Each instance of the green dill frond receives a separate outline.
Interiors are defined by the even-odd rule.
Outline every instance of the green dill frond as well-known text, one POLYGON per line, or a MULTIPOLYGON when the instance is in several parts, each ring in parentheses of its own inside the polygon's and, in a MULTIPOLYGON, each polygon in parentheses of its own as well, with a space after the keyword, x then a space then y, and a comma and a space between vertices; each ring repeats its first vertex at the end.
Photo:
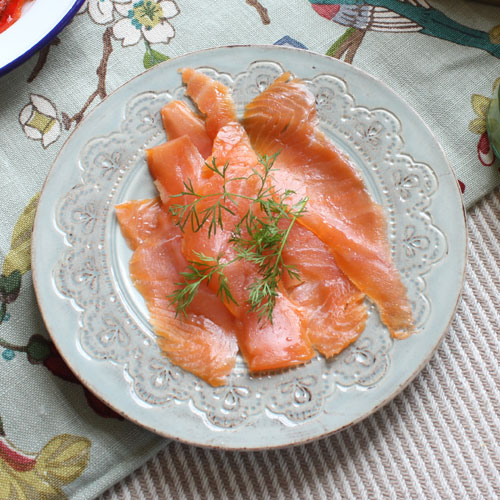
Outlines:
POLYGON ((279 152, 272 155, 259 155, 259 164, 262 168, 254 167, 248 177, 228 177, 229 162, 219 167, 215 158, 209 163, 205 163, 206 167, 223 180, 221 192, 204 194, 197 192, 190 178, 184 184, 184 191, 172 198, 186 197, 189 203, 179 203, 171 205, 170 212, 183 232, 188 223, 194 233, 206 227, 209 238, 223 228, 224 213, 235 216, 238 200, 245 199, 250 201, 250 207, 233 229, 230 241, 236 248, 235 258, 222 264, 220 256, 216 258, 195 252, 196 260, 192 260, 188 263, 187 270, 181 273, 183 281, 176 284, 177 290, 168 297, 176 309, 176 314, 186 314, 186 310, 203 282, 209 283, 216 275, 218 279, 217 295, 225 302, 237 303, 232 294, 227 278, 223 272, 225 267, 239 260, 244 260, 257 266, 259 274, 248 290, 248 299, 249 311, 257 313, 260 320, 267 320, 271 322, 276 300, 279 294, 278 285, 285 272, 293 279, 301 280, 297 268, 284 263, 282 254, 295 221, 306 212, 307 196, 290 205, 287 201, 296 193, 292 190, 286 189, 279 194, 271 183, 270 175, 279 152), (252 197, 232 192, 227 188, 230 182, 247 180, 253 177, 258 177, 260 184, 256 195, 252 197), (200 201, 211 201, 200 210, 200 201))

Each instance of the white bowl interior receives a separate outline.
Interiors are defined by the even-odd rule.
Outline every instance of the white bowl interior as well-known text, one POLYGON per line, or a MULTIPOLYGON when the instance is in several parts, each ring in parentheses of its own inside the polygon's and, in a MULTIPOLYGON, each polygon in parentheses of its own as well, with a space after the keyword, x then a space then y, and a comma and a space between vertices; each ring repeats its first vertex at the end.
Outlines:
POLYGON ((78 0, 32 0, 28 2, 23 10, 23 14, 20 19, 0 35, 0 69, 20 57, 45 37, 56 27, 75 4, 78 0))

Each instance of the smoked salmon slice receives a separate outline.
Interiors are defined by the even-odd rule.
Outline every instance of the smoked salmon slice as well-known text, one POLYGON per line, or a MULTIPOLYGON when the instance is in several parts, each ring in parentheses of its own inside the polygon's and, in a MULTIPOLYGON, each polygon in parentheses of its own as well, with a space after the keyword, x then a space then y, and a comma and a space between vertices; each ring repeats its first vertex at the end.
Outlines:
MULTIPOLYGON (((364 296, 338 267, 327 246, 310 231, 293 225, 283 256, 286 264, 295 265, 302 281, 299 286, 296 280, 286 279, 288 275, 284 276, 290 298, 299 305, 306 319, 309 338, 318 351, 328 357, 336 354, 353 342, 364 329, 367 315, 364 303, 364 296)), ((224 119, 217 123, 221 125, 214 146, 213 156, 219 164, 229 161, 237 176, 248 176, 258 160, 255 153, 249 145, 247 136, 239 124, 235 125, 236 116, 232 111, 224 113, 224 119)), ((190 69, 183 71, 183 79, 188 85, 187 92, 207 116, 207 121, 221 108, 225 110, 232 109, 230 105, 231 96, 229 90, 208 77, 190 69), (223 104, 211 103, 211 99, 219 99, 223 104)), ((284 184, 276 188, 288 189, 284 184)), ((242 279, 237 274, 234 279, 242 279)))
POLYGON ((115 206, 116 215, 120 225, 121 231, 129 247, 134 250, 148 238, 157 229, 158 223, 158 217, 162 210, 159 198, 152 199, 129 201, 115 206))
POLYGON ((146 151, 146 157, 151 176, 155 179, 155 185, 159 191, 162 202, 167 207, 174 203, 181 203, 185 202, 184 198, 171 198, 172 195, 185 191, 184 182, 189 179, 194 182, 198 183, 204 163, 203 157, 201 156, 199 151, 187 135, 186 135, 154 147, 146 151))
POLYGON ((297 200, 305 196, 309 198, 307 212, 298 221, 312 231, 329 247, 339 267, 359 289, 374 301, 378 308, 382 322, 387 326, 392 336, 398 338, 405 338, 414 331, 412 313, 400 275, 392 261, 383 209, 373 201, 357 171, 337 150, 319 129, 314 97, 303 82, 285 73, 247 105, 243 122, 255 150, 261 154, 271 155, 279 151, 274 176, 275 186, 284 186, 296 192, 295 196, 297 200))
POLYGON ((161 113, 163 125, 169 140, 175 139, 185 135, 189 137, 200 153, 203 158, 207 158, 212 153, 212 141, 206 131, 204 120, 198 116, 182 101, 175 100, 170 102, 162 108, 161 113))
POLYGON ((290 299, 300 306, 306 321, 308 336, 314 347, 327 358, 339 353, 356 340, 365 328, 367 313, 364 301, 365 296, 345 275, 338 267, 328 247, 314 234, 302 225, 295 224, 290 234, 289 244, 284 247, 283 256, 286 264, 295 266, 301 281, 290 277, 286 272, 283 276, 284 287, 290 299))
POLYGON ((186 85, 186 93, 197 105, 200 111, 206 115, 205 127, 209 137, 213 140, 221 128, 225 125, 237 121, 236 111, 230 90, 223 84, 212 79, 206 75, 191 68, 182 69, 182 77, 183 81, 186 85))
POLYGON ((175 283, 181 280, 180 272, 184 271, 188 264, 181 251, 182 234, 166 212, 161 207, 156 199, 131 202, 117 206, 118 219, 125 234, 134 235, 126 239, 136 248, 130 262, 130 273, 134 284, 145 300, 150 314, 150 322, 158 338, 158 345, 173 363, 193 373, 214 386, 222 385, 234 366, 238 348, 235 333, 236 327, 234 319, 215 294, 207 287, 203 285, 189 307, 185 318, 181 319, 177 317, 174 309, 167 296, 175 290, 175 283), (144 225, 141 220, 156 221, 156 227, 151 223, 144 225))
MULTIPOLYGON (((185 256, 189 259, 196 260, 196 252, 228 265, 223 270, 235 302, 225 300, 224 304, 235 317, 241 320, 237 333, 240 349, 251 371, 259 371, 276 369, 303 363, 314 357, 314 352, 305 332, 305 325, 300 311, 287 297, 280 292, 276 300, 272 323, 259 321, 257 313, 248 311, 248 286, 258 277, 258 267, 244 259, 228 264, 236 255, 235 247, 230 241, 233 235, 232 230, 249 208, 249 201, 241 200, 230 207, 233 213, 223 212, 223 226, 228 229, 219 229, 209 237, 206 225, 197 232, 187 224, 184 230, 182 249, 185 256)), ((222 128, 215 139, 212 154, 220 168, 228 161, 228 178, 246 177, 250 168, 257 165, 257 159, 240 124, 233 123, 222 128)), ((163 156, 161 162, 156 155, 148 155, 148 161, 156 160, 150 167, 151 174, 162 186, 162 191, 171 195, 180 193, 171 190, 181 185, 187 178, 181 170, 176 167, 178 161, 174 154, 177 144, 172 145, 172 154, 168 149, 169 142, 162 146, 163 156), (179 179, 175 180, 170 177, 179 174, 179 179)), ((195 172, 201 173, 204 163, 203 159, 189 153, 183 157, 183 161, 191 161, 191 165, 185 165, 185 172, 193 172, 191 182, 196 191, 203 195, 221 192, 223 179, 217 175, 202 180, 195 172)), ((258 182, 256 177, 249 180, 240 179, 230 183, 231 191, 250 196, 256 192, 258 182)), ((218 290, 220 282, 214 277, 208 285, 214 291, 218 290)), ((200 203, 199 210, 203 210, 204 204, 200 203)))

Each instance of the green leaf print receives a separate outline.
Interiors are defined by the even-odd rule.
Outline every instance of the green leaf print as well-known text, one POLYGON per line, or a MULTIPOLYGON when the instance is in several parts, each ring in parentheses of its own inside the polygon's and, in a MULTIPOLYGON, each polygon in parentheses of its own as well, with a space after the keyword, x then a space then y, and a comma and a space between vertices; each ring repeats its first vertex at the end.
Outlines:
POLYGON ((162 62, 166 61, 171 58, 166 55, 152 49, 150 45, 146 41, 146 51, 143 58, 143 64, 145 69, 148 69, 162 62))
POLYGON ((1 272, 5 277, 16 271, 22 274, 26 273, 31 268, 31 254, 30 250, 32 229, 39 196, 38 192, 29 202, 18 219, 14 227, 12 235, 10 250, 5 259, 1 272))
POLYGON ((350 27, 334 42, 328 50, 327 49, 326 55, 331 57, 335 57, 335 55, 342 45, 342 44, 346 42, 348 38, 356 32, 355 28, 350 27))
POLYGON ((21 284, 22 275, 20 271, 16 270, 6 276, 4 274, 0 275, 0 302, 8 304, 14 302, 18 296, 21 284))

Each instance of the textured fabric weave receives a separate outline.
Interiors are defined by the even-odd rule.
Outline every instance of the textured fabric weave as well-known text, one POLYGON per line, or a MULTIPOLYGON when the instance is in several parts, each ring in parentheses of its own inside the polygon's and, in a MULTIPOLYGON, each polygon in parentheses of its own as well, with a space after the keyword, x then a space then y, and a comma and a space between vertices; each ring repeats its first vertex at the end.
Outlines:
POLYGON ((399 396, 372 416, 342 432, 304 446, 268 452, 243 453, 206 450, 172 442, 152 460, 101 496, 100 500, 169 498, 176 499, 319 499, 472 499, 479 500, 500 498, 500 190, 497 190, 469 211, 469 258, 465 288, 456 317, 443 342, 427 366, 399 396))

